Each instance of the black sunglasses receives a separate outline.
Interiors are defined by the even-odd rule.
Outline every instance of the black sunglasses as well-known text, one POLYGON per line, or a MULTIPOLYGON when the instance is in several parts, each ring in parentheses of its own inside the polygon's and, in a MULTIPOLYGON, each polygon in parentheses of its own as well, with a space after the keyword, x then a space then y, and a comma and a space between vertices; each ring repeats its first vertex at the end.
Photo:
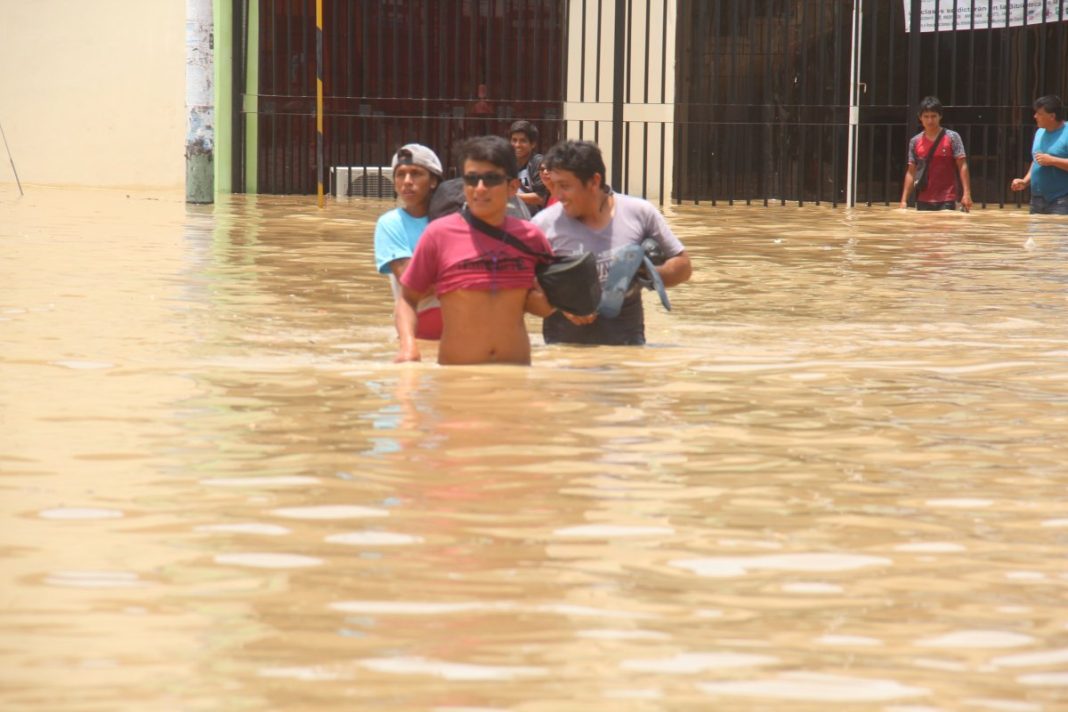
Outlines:
POLYGON ((464 184, 471 187, 477 187, 480 181, 488 188, 499 186, 507 181, 508 177, 501 173, 497 172, 489 172, 487 173, 464 173, 463 178, 464 184))

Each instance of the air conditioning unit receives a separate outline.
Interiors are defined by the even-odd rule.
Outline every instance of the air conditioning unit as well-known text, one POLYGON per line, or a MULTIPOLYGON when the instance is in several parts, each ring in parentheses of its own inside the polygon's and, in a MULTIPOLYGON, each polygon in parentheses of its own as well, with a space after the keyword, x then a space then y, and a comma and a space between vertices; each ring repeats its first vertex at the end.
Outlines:
POLYGON ((393 168, 386 166, 336 166, 330 168, 331 192, 338 198, 353 196, 361 197, 390 198, 394 197, 393 168))

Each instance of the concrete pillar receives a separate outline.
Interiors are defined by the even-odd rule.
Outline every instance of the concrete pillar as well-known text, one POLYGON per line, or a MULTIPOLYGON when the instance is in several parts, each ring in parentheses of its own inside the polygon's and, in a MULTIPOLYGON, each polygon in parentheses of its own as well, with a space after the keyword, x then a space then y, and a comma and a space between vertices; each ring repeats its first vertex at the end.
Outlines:
POLYGON ((214 199, 214 100, 213 15, 212 0, 186 0, 186 91, 187 127, 185 157, 186 161, 186 200, 190 203, 212 203, 214 199))

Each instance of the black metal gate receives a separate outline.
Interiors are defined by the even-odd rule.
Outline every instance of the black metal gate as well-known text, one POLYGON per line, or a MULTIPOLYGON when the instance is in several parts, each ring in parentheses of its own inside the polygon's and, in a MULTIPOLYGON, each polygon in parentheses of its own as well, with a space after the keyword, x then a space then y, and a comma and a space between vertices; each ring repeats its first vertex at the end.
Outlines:
MULTIPOLYGON (((1040 96, 1054 93, 1068 99, 1068 13, 1059 0, 1017 0, 1024 17, 1037 10, 1056 21, 1011 27, 1008 12, 995 24, 991 0, 974 0, 961 24, 971 25, 978 15, 988 19, 981 29, 936 31, 904 33, 906 5, 900 1, 864 0, 863 77, 867 90, 861 97, 857 201, 867 203, 894 203, 900 199, 908 138, 920 130, 914 108, 922 96, 937 95, 945 106, 944 124, 961 134, 967 154, 975 203, 981 206, 1019 204, 1027 195, 1008 191, 1011 179, 1026 174, 1030 161, 1030 147, 1035 128, 1031 103, 1040 96), (1051 9, 1060 3, 1059 14, 1051 9)), ((921 2, 910 0, 910 27, 921 25, 921 2)), ((938 0, 936 10, 956 14, 956 0, 938 0)))
MULTIPOLYGON (((853 0, 679 0, 676 127, 675 201, 810 202, 840 204, 847 199, 853 0)), ((1068 23, 1064 13, 1048 22, 1023 26, 993 25, 980 29, 905 33, 905 4, 900 0, 859 0, 862 12, 856 177, 857 203, 896 203, 900 198, 908 138, 919 130, 914 107, 923 95, 938 95, 946 107, 944 123, 962 135, 969 158, 975 202, 984 205, 1019 201, 1024 196, 1008 193, 1010 179, 1026 173, 1033 130, 1031 102, 1044 93, 1068 97, 1068 23)), ((1053 7, 1057 0, 1020 0, 1024 11, 1053 7)), ((920 27, 920 0, 911 0, 908 9, 914 28, 920 27)), ((956 9, 957 0, 937 0, 936 10, 956 9)), ((991 0, 975 0, 974 5, 991 7, 991 0)))
MULTIPOLYGON (((976 203, 1002 205, 1028 199, 1008 191, 1009 180, 1026 172, 1033 126, 1031 102, 1043 93, 1068 97, 1068 8, 1063 0, 774 0, 675 0, 675 122, 645 122, 650 137, 673 131, 672 199, 685 202, 842 203, 849 200, 852 176, 856 202, 893 204, 899 200, 908 138, 919 129, 913 109, 922 95, 937 94, 946 107, 944 123, 961 134, 968 154, 976 203), (1041 7, 1038 24, 1012 26, 1007 16, 974 30, 951 26, 937 32, 905 32, 906 17, 919 28, 921 6, 954 13, 958 5, 991 17, 995 2, 1031 13, 1041 7), (859 76, 850 77, 855 41, 860 41, 859 76), (852 31, 855 10, 863 17, 856 40, 852 31), (850 95, 861 88, 854 107, 850 95)), ((569 51, 578 53, 577 68, 585 67, 587 37, 610 37, 607 27, 588 32, 587 19, 614 5, 616 21, 613 69, 612 172, 629 163, 631 122, 623 122, 624 74, 635 70, 632 25, 660 0, 646 0, 643 15, 636 0, 324 0, 325 184, 331 167, 384 167, 399 144, 415 140, 434 147, 450 170, 452 144, 461 137, 485 133, 504 134, 512 119, 530 118, 542 129, 542 149, 564 136, 563 107, 569 51), (581 9, 582 36, 568 39, 568 16, 581 9)), ((258 86, 237 103, 256 118, 256 190, 267 193, 314 193, 317 185, 315 140, 315 0, 233 0, 242 55, 235 64, 235 85, 244 88, 248 63, 257 70, 258 86), (258 39, 258 56, 248 56, 252 36, 258 39)), ((245 191, 245 113, 235 118, 235 190, 245 191)), ((602 81, 599 67, 576 77, 582 84, 602 81)), ((617 183, 633 191, 647 181, 625 177, 617 183)), ((571 101, 588 101, 583 90, 571 101)))
MULTIPOLYGON (((395 150, 406 142, 421 142, 435 149, 449 172, 453 143, 462 137, 488 133, 506 135, 509 124, 520 117, 533 121, 541 131, 543 149, 563 136, 562 109, 566 36, 565 0, 323 0, 324 151, 327 168, 388 166, 395 150)), ((259 40, 257 108, 257 190, 264 193, 314 193, 317 187, 315 113, 315 0, 250 0, 257 3, 259 40)), ((245 34, 234 46, 248 46, 248 0, 235 0, 235 17, 242 17, 245 34)), ((235 190, 246 191, 243 171, 235 171, 235 190)))
POLYGON ((844 197, 846 132, 848 117, 848 72, 851 42, 849 31, 853 0, 725 0, 721 2, 679 0, 679 18, 677 99, 675 200, 682 201, 795 201, 838 202, 844 197))

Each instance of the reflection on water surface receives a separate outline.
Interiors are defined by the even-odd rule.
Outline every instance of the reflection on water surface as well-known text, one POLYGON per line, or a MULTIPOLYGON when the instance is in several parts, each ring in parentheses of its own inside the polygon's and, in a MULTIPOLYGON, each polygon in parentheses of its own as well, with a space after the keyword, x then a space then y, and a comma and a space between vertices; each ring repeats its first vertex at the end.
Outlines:
POLYGON ((179 197, 42 189, 0 201, 0 406, 4 531, 4 708, 25 710, 222 709, 602 710, 792 708, 1054 710, 1068 705, 1066 427, 1068 423, 1068 237, 1063 222, 1010 209, 927 215, 884 209, 669 207, 666 212, 695 260, 694 282, 673 291, 671 315, 647 299, 649 348, 543 346, 534 319, 534 367, 444 367, 394 364, 388 286, 372 267, 371 229, 385 202, 330 203, 322 212, 304 198, 233 197, 211 207, 185 207, 179 197))

